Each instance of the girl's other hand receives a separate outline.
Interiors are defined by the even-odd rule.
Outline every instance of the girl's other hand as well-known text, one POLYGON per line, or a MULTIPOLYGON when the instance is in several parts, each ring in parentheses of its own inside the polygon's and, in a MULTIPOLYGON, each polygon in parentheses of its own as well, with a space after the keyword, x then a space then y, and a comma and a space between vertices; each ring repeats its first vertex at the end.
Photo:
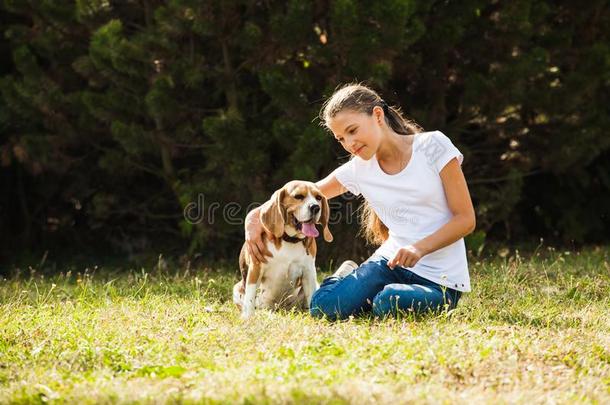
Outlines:
POLYGON ((423 256, 423 252, 419 249, 412 245, 407 246, 399 249, 395 257, 387 263, 388 267, 393 270, 395 266, 406 267, 413 267, 423 256))

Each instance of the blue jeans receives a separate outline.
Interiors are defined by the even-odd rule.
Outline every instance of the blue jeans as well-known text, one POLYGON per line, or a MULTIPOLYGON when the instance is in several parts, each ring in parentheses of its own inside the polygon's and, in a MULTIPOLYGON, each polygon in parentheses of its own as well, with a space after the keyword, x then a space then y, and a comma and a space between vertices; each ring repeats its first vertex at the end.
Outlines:
POLYGON ((347 276, 340 278, 330 276, 325 279, 318 290, 313 294, 310 307, 310 314, 315 317, 326 317, 330 320, 345 319, 352 315, 358 315, 372 310, 374 316, 381 317, 389 315, 396 316, 398 310, 419 314, 430 311, 438 311, 444 309, 446 303, 448 309, 454 309, 461 296, 461 292, 456 290, 441 286, 420 276, 405 268, 397 266, 392 270, 387 265, 388 259, 381 256, 373 256, 347 276))

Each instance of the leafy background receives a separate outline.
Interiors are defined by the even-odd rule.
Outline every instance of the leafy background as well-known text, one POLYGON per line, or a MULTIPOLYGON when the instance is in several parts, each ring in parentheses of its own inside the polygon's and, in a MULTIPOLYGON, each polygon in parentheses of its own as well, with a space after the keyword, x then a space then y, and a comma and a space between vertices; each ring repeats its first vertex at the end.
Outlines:
MULTIPOLYGON (((267 200, 273 191, 290 179, 320 180, 348 158, 321 126, 316 118, 323 101, 341 83, 364 80, 426 129, 441 129, 465 155, 464 170, 477 212, 477 230, 466 242, 478 251, 488 240, 514 244, 536 243, 541 238, 570 246, 608 241, 610 196, 610 72, 609 9, 606 1, 383 1, 135 1, 79 0, 75 2, 5 0, 0 9, 0 56, 0 261, 8 262, 47 251, 54 255, 120 254, 135 258, 150 252, 216 259, 235 258, 243 241, 243 225, 222 220, 222 210, 234 203, 234 218, 244 219, 247 206, 267 200), (194 225, 182 213, 203 196, 206 208, 218 204, 214 222, 207 216, 194 225)), ((321 259, 366 255, 368 247, 353 237, 359 228, 353 216, 334 225, 335 243, 322 246, 321 259)), ((355 211, 359 201, 342 199, 340 212, 355 211)))

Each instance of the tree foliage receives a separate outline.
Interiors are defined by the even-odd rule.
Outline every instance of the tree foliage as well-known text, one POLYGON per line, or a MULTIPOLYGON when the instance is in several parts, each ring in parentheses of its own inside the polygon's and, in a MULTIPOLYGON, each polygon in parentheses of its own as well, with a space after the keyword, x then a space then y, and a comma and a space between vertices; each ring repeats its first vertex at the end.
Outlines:
MULTIPOLYGON (((0 78, 0 221, 4 250, 69 246, 79 249, 94 245, 133 253, 152 247, 215 256, 235 254, 243 239, 242 219, 253 202, 264 202, 276 188, 291 179, 319 180, 347 157, 315 119, 322 102, 339 83, 364 80, 426 129, 442 129, 465 154, 464 169, 476 207, 479 232, 513 241, 543 236, 565 242, 607 241, 610 178, 609 149, 610 17, 607 2, 497 1, 265 1, 126 1, 80 0, 75 3, 4 0, 0 23, 4 37, 0 78), (201 221, 188 220, 183 213, 203 198, 201 221), (212 219, 206 210, 215 202, 219 207, 212 219)), ((339 224, 335 252, 355 252, 353 235, 356 225, 339 224)))

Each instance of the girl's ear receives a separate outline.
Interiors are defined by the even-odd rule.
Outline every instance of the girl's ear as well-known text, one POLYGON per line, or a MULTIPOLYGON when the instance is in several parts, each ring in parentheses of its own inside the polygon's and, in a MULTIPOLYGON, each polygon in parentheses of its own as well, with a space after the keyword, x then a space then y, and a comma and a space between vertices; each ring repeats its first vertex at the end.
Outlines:
POLYGON ((322 206, 321 219, 321 223, 323 227, 323 237, 326 242, 333 242, 333 236, 329 230, 328 225, 330 214, 329 204, 326 197, 322 195, 322 206))
POLYGON ((378 106, 374 106, 373 109, 372 113, 375 120, 379 124, 381 124, 381 120, 383 120, 383 117, 384 113, 382 108, 378 106))
POLYGON ((265 228, 277 238, 281 238, 284 232, 285 220, 286 213, 282 203, 286 191, 282 188, 274 192, 270 200, 263 204, 260 215, 262 224, 265 228))

